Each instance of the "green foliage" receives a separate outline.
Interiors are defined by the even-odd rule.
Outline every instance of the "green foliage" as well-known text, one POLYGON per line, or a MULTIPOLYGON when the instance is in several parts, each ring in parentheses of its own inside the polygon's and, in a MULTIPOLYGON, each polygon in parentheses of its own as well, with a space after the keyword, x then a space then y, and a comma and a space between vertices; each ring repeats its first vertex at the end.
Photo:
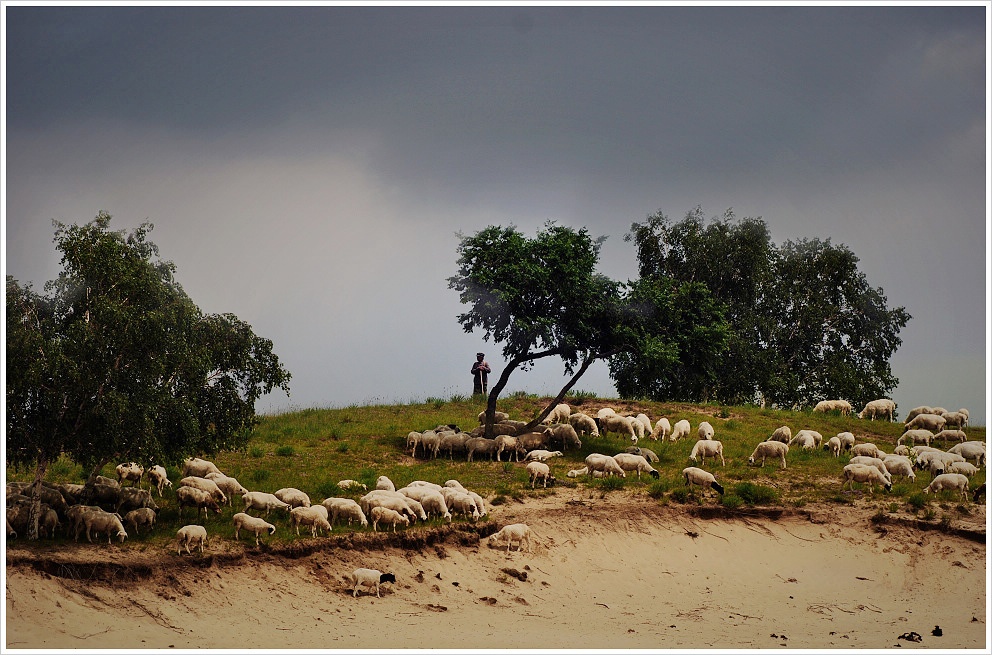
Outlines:
POLYGON ((929 496, 921 492, 916 492, 909 495, 907 501, 914 510, 921 510, 929 504, 929 496))
POLYGON ((258 459, 264 457, 266 453, 265 449, 258 445, 254 445, 250 447, 248 452, 250 457, 258 459))
POLYGON ((734 485, 734 493, 745 503, 751 506, 760 505, 770 505, 779 503, 779 493, 773 488, 748 482, 742 482, 734 485))
POLYGON ((621 490, 625 487, 626 483, 625 479, 618 476, 614 476, 610 476, 604 477, 596 480, 594 484, 597 488, 605 492, 621 490))
POLYGON ((722 506, 728 509, 738 509, 745 502, 740 497, 733 493, 723 494, 720 500, 722 506))
POLYGON ((672 490, 670 497, 671 499, 683 504, 690 503, 697 503, 698 501, 689 488, 684 486, 682 487, 678 487, 672 490))
POLYGON ((291 457, 296 453, 295 448, 291 445, 283 445, 275 448, 275 455, 283 457, 291 457))

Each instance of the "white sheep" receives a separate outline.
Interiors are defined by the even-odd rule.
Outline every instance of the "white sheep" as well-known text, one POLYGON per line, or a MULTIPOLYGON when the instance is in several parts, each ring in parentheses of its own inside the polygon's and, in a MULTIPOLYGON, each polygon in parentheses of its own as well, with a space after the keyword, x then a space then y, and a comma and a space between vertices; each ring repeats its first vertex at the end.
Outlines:
POLYGON ((672 428, 671 424, 668 418, 662 416, 655 424, 650 436, 652 440, 660 440, 664 441, 671 432, 672 428))
POLYGON ((245 510, 252 509, 264 511, 266 519, 273 509, 280 509, 289 512, 291 508, 289 504, 281 500, 271 493, 256 491, 249 491, 241 497, 244 504, 245 510))
POLYGON ((690 422, 684 418, 675 423, 669 436, 669 442, 676 442, 680 439, 685 438, 690 434, 691 428, 690 422))
POLYGON ((604 437, 609 435, 610 432, 614 432, 629 438, 632 443, 636 444, 639 438, 634 424, 634 419, 616 414, 608 414, 599 419, 601 433, 604 437))
POLYGON ((856 439, 852 432, 844 431, 846 432, 841 432, 836 435, 841 442, 843 450, 849 450, 856 444, 856 439))
POLYGON ((820 401, 813 409, 814 412, 820 412, 839 411, 843 415, 849 415, 853 408, 848 401, 836 399, 838 400, 828 400, 820 401))
POLYGON ((894 454, 885 457, 883 461, 888 472, 893 476, 899 475, 908 478, 915 483, 916 477, 911 460, 907 456, 894 454))
POLYGON ((202 509, 205 519, 208 514, 208 510, 211 510, 218 514, 222 512, 220 505, 216 499, 208 492, 193 486, 182 486, 177 488, 176 495, 180 518, 184 507, 188 506, 195 507, 197 517, 202 509))
POLYGON ((912 453, 911 454, 911 449, 907 446, 903 444, 898 444, 895 448, 893 452, 896 455, 900 455, 910 457, 912 453))
POLYGON ((379 505, 372 507, 369 516, 374 531, 377 531, 379 521, 393 526, 393 532, 396 532, 396 525, 401 523, 405 526, 409 526, 410 522, 407 516, 389 508, 379 505))
POLYGON ((466 491, 450 488, 443 492, 444 497, 449 510, 452 514, 460 514, 473 521, 477 520, 482 516, 474 498, 466 491))
POLYGON ((929 446, 934 437, 934 433, 926 429, 912 429, 904 432, 897 440, 897 445, 901 445, 908 442, 909 446, 914 446, 918 440, 928 446, 929 446))
POLYGON ((501 455, 504 451, 508 452, 508 462, 510 457, 510 453, 512 453, 515 461, 520 461, 520 457, 521 451, 526 452, 522 447, 519 447, 519 442, 515 436, 505 435, 499 435, 495 437, 497 461, 501 461, 501 455))
POLYGON ((181 477, 195 476, 205 478, 208 473, 215 472, 221 472, 217 466, 213 462, 195 457, 184 460, 184 463, 181 477))
POLYGON ((788 444, 780 441, 774 441, 768 440, 758 444, 748 460, 749 464, 754 465, 759 457, 761 458, 761 465, 763 467, 767 458, 779 458, 781 462, 781 469, 787 469, 786 456, 789 449, 788 444))
POLYGON ((945 412, 940 415, 946 420, 945 427, 954 427, 960 429, 964 428, 967 424, 968 418, 966 414, 959 411, 952 412, 945 412))
POLYGON ((332 527, 338 518, 347 519, 349 527, 353 521, 357 521, 362 527, 368 527, 368 522, 366 516, 358 502, 350 498, 343 498, 331 497, 323 500, 321 504, 329 513, 328 519, 332 527))
POLYGON ((197 476, 185 476, 177 483, 177 488, 188 487, 196 488, 207 492, 219 504, 226 504, 227 500, 227 496, 213 480, 197 476))
POLYGON ((429 490, 422 497, 418 499, 428 516, 437 516, 447 522, 452 522, 452 515, 447 506, 447 503, 443 495, 439 491, 429 490))
POLYGON ((407 436, 406 441, 406 447, 410 452, 411 456, 415 457, 417 448, 420 444, 421 433, 416 431, 410 431, 407 436))
POLYGON ((850 459, 849 464, 863 464, 877 468, 888 480, 891 484, 891 475, 883 459, 866 456, 855 456, 850 459))
POLYGON ((377 478, 376 483, 375 490, 397 491, 395 485, 389 477, 385 475, 382 475, 377 478))
POLYGON ((876 417, 880 418, 885 417, 890 421, 894 421, 896 405, 891 399, 878 399, 877 400, 869 401, 858 415, 860 419, 868 418, 873 421, 876 417))
POLYGON ((411 504, 413 500, 402 494, 395 491, 381 490, 372 490, 360 498, 358 502, 366 516, 371 520, 371 511, 374 506, 383 506, 398 512, 407 517, 410 522, 416 521, 418 516, 411 504))
POLYGON ((986 447, 984 442, 978 441, 970 441, 957 444, 949 448, 947 452, 959 454, 967 460, 974 458, 976 467, 980 467, 985 464, 986 456, 986 447))
POLYGON ((133 528, 136 536, 140 534, 138 528, 142 526, 153 528, 155 524, 157 516, 153 509, 145 507, 132 510, 126 513, 124 517, 124 523, 128 526, 133 528))
POLYGON ((722 496, 724 493, 724 487, 717 482, 715 477, 712 473, 696 467, 687 467, 682 470, 682 474, 686 485, 695 485, 703 487, 704 490, 712 488, 722 496))
POLYGON ((797 432, 789 443, 790 447, 794 444, 803 449, 810 450, 815 449, 817 446, 816 439, 811 430, 801 430, 797 432))
POLYGON ((697 457, 701 458, 701 463, 705 464, 705 458, 709 456, 714 459, 720 457, 721 465, 725 466, 725 462, 723 454, 723 445, 721 441, 715 440, 698 440, 696 441, 688 458, 695 463, 697 461, 697 457))
POLYGON ((338 482, 337 485, 341 490, 360 489, 367 492, 367 485, 352 479, 346 479, 338 482))
POLYGON ((296 488, 282 488, 273 493, 278 499, 288 504, 291 508, 300 507, 310 507, 312 503, 308 495, 304 492, 296 488))
POLYGON ((600 471, 607 475, 616 475, 622 477, 626 477, 626 473, 615 459, 611 456, 598 453, 592 453, 585 458, 584 462, 590 471, 600 471))
POLYGON ((904 430, 921 428, 929 430, 935 433, 943 429, 946 421, 942 416, 935 414, 919 414, 909 421, 904 426, 904 430))
POLYGON ((527 552, 531 552, 531 540, 534 535, 532 529, 525 523, 508 524, 489 537, 489 543, 490 547, 496 546, 505 541, 507 546, 507 553, 509 553, 513 543, 516 542, 518 546, 517 552, 520 552, 526 543, 527 552))
POLYGON ((715 433, 713 426, 707 421, 702 421, 698 427, 698 440, 713 440, 715 433))
POLYGON ((625 453, 619 453, 613 456, 614 459, 625 472, 636 471, 639 479, 641 473, 644 472, 649 474, 656 479, 660 478, 660 473, 655 469, 651 465, 645 457, 639 454, 625 453))
POLYGON ((115 470, 119 484, 127 481, 131 481, 133 485, 139 483, 144 472, 143 467, 134 462, 117 464, 115 470))
POLYGON ((843 447, 840 439, 836 436, 830 438, 824 448, 830 451, 834 457, 838 457, 843 447))
POLYGON ((776 429, 767 440, 772 441, 778 441, 784 443, 790 443, 792 439, 792 432, 789 426, 783 425, 776 429))
POLYGON ((581 467, 583 468, 569 470, 567 473, 567 477, 571 478, 575 478, 580 476, 589 475, 589 469, 587 466, 581 467))
POLYGON ((207 479, 214 482, 226 496, 226 505, 231 505, 234 497, 240 497, 248 491, 237 479, 226 475, 222 473, 209 473, 207 479))
MULTIPOLYGON (((505 412, 495 410, 493 424, 509 420, 509 415, 505 412)), ((478 421, 480 425, 485 423, 486 414, 486 410, 484 410, 478 414, 478 421)))
POLYGON ((568 423, 571 412, 571 409, 569 405, 562 403, 554 407, 544 421, 544 423, 552 424, 557 423, 568 423))
POLYGON ((380 585, 387 582, 396 583, 395 575, 391 573, 383 573, 375 569, 363 568, 357 568, 349 575, 349 580, 353 588, 353 597, 357 597, 359 587, 364 586, 370 589, 374 588, 378 598, 381 598, 380 593, 380 585))
POLYGON ((573 426, 577 433, 588 435, 595 437, 599 437, 599 429, 594 419, 586 414, 580 412, 576 412, 569 415, 569 424, 573 426))
POLYGON ((197 525, 185 525, 177 531, 177 554, 181 555, 182 549, 186 549, 187 554, 191 554, 190 546, 199 546, 200 552, 204 553, 204 547, 207 543, 207 531, 203 526, 197 525))
POLYGON ((541 449, 536 450, 533 450, 527 453, 525 457, 525 461, 531 461, 544 462, 555 457, 563 457, 563 451, 552 451, 541 449))
POLYGON ((871 443, 862 443, 860 444, 856 444, 850 448, 853 457, 860 455, 880 458, 881 452, 875 444, 871 443))
POLYGON ((429 455, 431 459, 436 459, 440 448, 440 436, 435 430, 427 430, 422 433, 420 437, 420 444, 422 447, 425 458, 429 455))
POLYGON ((934 439, 944 442, 953 440, 959 442, 965 442, 968 440, 965 432, 957 429, 952 430, 944 429, 934 435, 934 439))
POLYGON ((849 484, 852 492, 854 482, 867 484, 871 493, 874 493, 874 484, 879 484, 883 486, 886 491, 890 490, 892 485, 890 479, 887 479, 876 467, 863 464, 847 464, 843 470, 843 479, 841 487, 842 491, 846 484, 849 484))
POLYGON ((151 487, 157 489, 160 497, 162 497, 164 487, 172 488, 172 483, 169 479, 165 468, 159 465, 153 465, 145 472, 145 476, 151 487))
POLYGON ((639 413, 633 418, 640 423, 644 430, 638 430, 639 438, 643 438, 647 435, 651 435, 654 427, 649 417, 643 413, 639 413))
POLYGON ((260 543, 259 537, 263 532, 273 536, 276 529, 274 525, 261 518, 255 517, 243 512, 239 512, 233 515, 232 519, 235 529, 235 539, 238 540, 242 529, 255 535, 256 543, 257 547, 260 543))
POLYGON ((329 533, 332 529, 328 519, 329 511, 321 505, 306 507, 294 507, 290 512, 290 522, 292 526, 295 526, 297 535, 300 536, 300 526, 310 526, 312 537, 316 537, 319 530, 324 530, 329 533))
POLYGON ((597 413, 596 418, 602 418, 608 415, 615 415, 616 413, 614 409, 610 407, 605 407, 600 409, 597 413))
POLYGON ((932 492, 937 493, 944 490, 960 491, 963 500, 967 501, 968 493, 968 477, 959 473, 945 473, 935 476, 931 482, 923 491, 928 494, 932 492))
POLYGON ((553 484, 555 480, 551 474, 550 467, 542 461, 532 461, 525 466, 528 473, 528 480, 534 489, 537 481, 541 480, 545 489, 549 481, 553 484))
POLYGON ((977 467, 969 462, 951 462, 945 466, 945 472, 950 473, 959 473, 971 477, 975 475, 978 471, 977 467))
POLYGON ((101 510, 96 511, 89 511, 82 514, 82 522, 86 532, 87 540, 92 543, 92 533, 106 533, 109 545, 111 542, 112 538, 116 537, 119 542, 124 542, 128 535, 123 526, 121 518, 117 513, 111 513, 101 510))
POLYGON ((921 414, 931 414, 935 413, 932 407, 928 406, 919 406, 910 410, 907 414, 905 421, 907 422, 911 420, 917 416, 921 414))

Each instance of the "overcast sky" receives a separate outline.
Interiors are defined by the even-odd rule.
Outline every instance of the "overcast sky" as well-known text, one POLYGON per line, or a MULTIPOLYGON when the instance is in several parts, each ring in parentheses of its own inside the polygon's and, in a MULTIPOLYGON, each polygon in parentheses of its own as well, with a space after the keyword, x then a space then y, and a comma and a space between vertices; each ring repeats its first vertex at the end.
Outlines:
MULTIPOLYGON (((5 5, 5 272, 40 289, 59 272, 52 220, 84 224, 106 209, 116 230, 151 221, 162 258, 176 262, 179 280, 203 312, 233 312, 269 340, 292 375, 291 396, 275 392, 259 401, 259 411, 417 401, 471 394, 470 364, 484 350, 497 375, 504 368, 500 346, 463 332, 455 317, 465 309, 445 280, 456 272, 457 234, 511 223, 531 237, 549 220, 606 237, 599 270, 622 282, 637 276, 635 250, 623 235, 657 210, 677 221, 698 204, 709 217, 733 208, 737 216, 763 217, 775 242, 826 237, 853 250, 870 284, 912 315, 892 360, 900 417, 920 403, 970 409, 973 423, 985 424, 987 402, 988 100, 988 2, 959 6, 510 6, 497 6, 57 7, 5 5)), ((507 390, 554 394, 565 382, 558 359, 512 375, 507 390)), ((575 389, 616 396, 605 364, 594 365, 575 389)))

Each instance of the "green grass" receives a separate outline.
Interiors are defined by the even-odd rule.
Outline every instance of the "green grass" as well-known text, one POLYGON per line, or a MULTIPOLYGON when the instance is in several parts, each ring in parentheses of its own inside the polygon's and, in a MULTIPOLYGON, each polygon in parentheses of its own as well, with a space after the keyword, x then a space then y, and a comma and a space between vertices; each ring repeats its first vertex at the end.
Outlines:
MULTIPOLYGON (((565 399, 574 409, 593 415, 604 405, 621 412, 644 412, 654 421, 665 415, 672 421, 687 418, 694 428, 690 438, 675 443, 644 440, 637 444, 655 451, 660 461, 654 464, 662 476, 657 480, 645 475, 619 479, 567 478, 566 471, 582 467, 585 456, 594 452, 614 454, 629 446, 616 437, 582 438, 582 446, 548 462, 560 488, 580 488, 599 494, 618 493, 642 495, 663 504, 720 504, 729 508, 759 505, 798 507, 819 503, 851 503, 864 498, 884 509, 894 504, 910 512, 935 514, 934 502, 961 503, 953 494, 922 495, 931 478, 928 473, 919 473, 915 483, 897 477, 891 493, 877 489, 872 497, 857 483, 853 492, 841 488, 841 472, 850 456, 833 457, 828 451, 789 449, 787 470, 771 459, 763 466, 750 466, 747 460, 756 445, 780 426, 820 431, 825 440, 841 431, 852 431, 860 442, 870 441, 890 453, 902 431, 902 423, 872 422, 836 415, 709 404, 695 405, 596 398, 595 394, 576 392, 565 399), (703 465, 688 460, 695 438, 695 429, 702 420, 710 421, 724 447, 725 467, 708 459, 703 465), (680 470, 691 464, 712 471, 728 492, 722 497, 685 486, 680 470)), ((523 463, 440 458, 436 460, 412 459, 405 451, 406 434, 452 423, 467 431, 478 425, 477 415, 485 409, 485 398, 456 396, 401 404, 302 409, 281 414, 262 416, 246 448, 207 457, 249 489, 272 492, 284 487, 298 487, 318 502, 331 494, 358 498, 359 492, 340 492, 335 483, 351 477, 373 488, 378 475, 387 475, 399 487, 418 479, 441 483, 453 478, 500 505, 554 493, 554 488, 530 490, 523 463)), ((501 398, 497 407, 515 419, 530 420, 552 400, 520 392, 501 398)), ((167 491, 154 535, 137 537, 136 542, 171 540, 180 523, 172 491, 167 491)), ((48 481, 83 483, 86 472, 64 456, 49 466, 48 481)), ((225 534, 232 514, 241 509, 236 505, 207 520, 208 530, 225 534)), ((277 533, 268 540, 295 540, 284 517, 276 516, 277 533)), ((31 480, 35 471, 7 468, 8 481, 31 480)), ((969 439, 985 440, 985 427, 969 427, 969 439)), ((180 470, 174 465, 165 466, 174 485, 180 478, 180 470)), ((971 481, 972 489, 986 480, 983 469, 971 481)), ((115 478, 114 464, 107 465, 102 474, 115 478)), ((189 509, 182 523, 193 521, 189 509)))

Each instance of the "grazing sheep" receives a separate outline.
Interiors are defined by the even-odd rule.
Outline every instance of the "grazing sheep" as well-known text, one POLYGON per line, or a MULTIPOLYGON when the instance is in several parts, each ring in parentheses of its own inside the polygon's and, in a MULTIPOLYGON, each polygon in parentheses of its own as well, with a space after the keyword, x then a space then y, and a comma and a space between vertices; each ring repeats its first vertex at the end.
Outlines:
POLYGON ((839 438, 835 436, 830 438, 824 448, 825 449, 830 451, 834 457, 838 457, 843 446, 839 438))
POLYGON ((259 538, 262 533, 273 535, 276 529, 274 525, 261 518, 252 516, 243 512, 239 512, 233 515, 232 519, 235 529, 235 539, 238 540, 241 530, 254 534, 256 541, 256 547, 260 544, 259 538))
POLYGON ((978 471, 977 467, 969 462, 950 462, 945 468, 945 472, 950 473, 959 473, 971 477, 975 475, 978 471))
POLYGON ((265 511, 265 517, 267 518, 273 509, 278 509, 283 510, 289 513, 291 506, 271 493, 255 491, 250 491, 242 496, 243 503, 246 511, 250 509, 265 511))
POLYGON ((947 452, 952 453, 959 454, 967 460, 974 458, 976 467, 980 467, 985 464, 986 456, 986 447, 984 442, 978 441, 970 441, 957 444, 949 448, 947 452))
MULTIPOLYGON (((447 502, 440 491, 424 487, 418 497, 411 496, 421 504, 428 517, 433 516, 437 516, 447 522, 452 522, 452 516, 447 506, 447 502)), ((418 493, 414 490, 412 493, 418 493)))
POLYGON ((903 444, 900 444, 895 447, 894 451, 893 451, 895 455, 899 455, 907 457, 911 457, 911 451, 909 447, 903 444))
POLYGON ((74 540, 78 541, 79 535, 85 527, 82 518, 85 513, 92 511, 104 511, 101 507, 94 505, 81 505, 77 504, 70 507, 66 513, 66 535, 73 534, 74 540))
POLYGON ((839 411, 841 415, 849 415, 853 409, 849 402, 842 400, 825 400, 820 402, 814 407, 813 412, 820 412, 839 411))
MULTIPOLYGON (((501 411, 495 411, 494 414, 493 424, 498 423, 509 420, 509 414, 501 411)), ((478 420, 480 424, 484 424, 486 416, 486 411, 484 410, 478 414, 478 420)))
POLYGON ((885 457, 883 461, 887 470, 891 476, 900 476, 908 478, 915 483, 916 477, 912 462, 907 456, 894 454, 885 457))
POLYGON ((360 489, 367 492, 367 485, 364 484, 352 479, 346 479, 338 482, 337 485, 341 490, 360 489))
POLYGON ((473 461, 475 454, 478 453, 488 455, 490 460, 494 459, 498 446, 494 439, 490 439, 483 437, 474 437, 467 440, 465 445, 467 453, 467 461, 473 461))
POLYGON ((191 554, 190 545, 194 546, 199 545, 200 552, 204 553, 204 547, 207 542, 207 533, 205 527, 198 525, 185 525, 177 531, 177 554, 181 555, 182 549, 186 549, 187 554, 191 554))
POLYGON ((563 455, 562 451, 552 451, 541 449, 533 450, 527 453, 525 457, 525 461, 534 461, 543 462, 556 457, 562 457, 563 455))
POLYGON ((858 415, 860 419, 868 418, 873 421, 876 417, 880 418, 887 417, 890 422, 895 420, 895 413, 896 405, 891 399, 878 399, 877 400, 869 401, 858 415))
POLYGON ((392 509, 379 505, 372 507, 369 517, 371 521, 374 531, 377 531, 377 526, 380 521, 386 524, 390 524, 393 528, 393 532, 396 532, 396 525, 401 523, 405 526, 409 526, 410 522, 406 516, 392 509))
POLYGON ((555 479, 551 474, 550 467, 542 461, 532 461, 525 466, 528 473, 528 480, 534 489, 537 481, 540 480, 543 482, 543 487, 546 488, 549 481, 554 485, 555 479))
POLYGON ((853 457, 861 455, 877 458, 881 458, 881 452, 874 443, 862 443, 860 444, 856 444, 850 448, 853 457))
POLYGON ((963 500, 967 501, 968 493, 968 480, 967 476, 959 473, 945 473, 936 476, 926 488, 922 491, 927 494, 932 492, 937 493, 944 490, 960 491, 963 500))
POLYGON ((669 437, 669 442, 677 442, 679 439, 688 437, 691 429, 690 421, 683 419, 676 422, 669 437))
POLYGON ((968 417, 967 415, 958 411, 953 412, 945 412, 940 415, 945 419, 945 427, 953 427, 958 429, 962 429, 967 425, 968 417))
POLYGON ((416 447, 420 445, 421 433, 416 431, 410 431, 407 436, 406 441, 406 447, 410 452, 411 456, 416 457, 416 447))
POLYGON ((715 490, 722 496, 724 493, 724 489, 716 480, 714 475, 702 469, 695 467, 687 467, 682 470, 682 474, 686 485, 695 485, 703 487, 704 490, 711 488, 715 490))
POLYGON ((608 414, 599 419, 600 432, 604 437, 608 436, 610 432, 614 432, 630 439, 632 443, 636 444, 639 438, 633 423, 634 419, 616 414, 608 414))
POLYGON ((440 432, 440 437, 438 451, 439 453, 446 452, 449 456, 449 460, 452 460, 455 453, 461 454, 466 452, 466 443, 470 437, 470 433, 456 432, 440 432))
POLYGON ((596 453, 592 453, 585 458, 584 462, 590 471, 600 471, 607 475, 616 475, 622 477, 626 477, 626 473, 619 464, 613 457, 607 455, 596 453))
POLYGON ((121 463, 117 465, 115 469, 119 484, 125 481, 132 481, 132 486, 140 482, 141 478, 144 473, 143 467, 133 461, 128 463, 121 463))
POLYGON ((843 450, 849 450, 855 445, 856 441, 855 436, 850 432, 841 432, 836 435, 841 442, 843 450))
POLYGON ((710 423, 706 421, 702 421, 699 425, 698 430, 698 440, 711 440, 714 438, 715 432, 713 427, 710 423))
POLYGON ((660 478, 660 473, 650 465, 646 458, 638 454, 634 454, 623 452, 613 456, 615 460, 624 471, 636 471, 639 480, 641 472, 649 473, 655 479, 660 478))
POLYGON ((440 448, 440 436, 435 430, 427 430, 420 435, 420 444, 422 447, 424 457, 430 456, 431 459, 436 459, 440 448))
POLYGON ((914 446, 918 440, 928 446, 929 446, 934 437, 934 433, 926 429, 912 429, 904 432, 897 440, 897 446, 908 442, 909 446, 914 446))
POLYGON ((526 523, 517 523, 505 526, 489 537, 489 543, 490 547, 499 545, 505 541, 507 546, 507 553, 509 553, 512 545, 515 541, 518 545, 517 552, 520 552, 526 543, 527 552, 531 552, 531 540, 534 535, 532 530, 526 523))
POLYGON ((942 416, 935 414, 919 414, 909 421, 904 426, 904 430, 917 429, 926 429, 936 433, 943 429, 946 421, 942 416))
POLYGON ((774 441, 768 440, 758 444, 748 460, 750 465, 754 465, 759 457, 761 458, 761 466, 763 467, 767 458, 779 458, 781 462, 781 469, 787 469, 786 458, 789 448, 788 444, 780 441, 774 441))
POLYGON ((443 494, 449 510, 453 514, 460 514, 473 521, 478 519, 482 516, 477 505, 475 498, 465 491, 447 487, 443 494))
POLYGON ((919 406, 910 410, 907 415, 905 421, 907 422, 911 420, 917 416, 921 414, 935 414, 933 408, 926 406, 919 406))
POLYGON ((605 407, 598 410, 596 417, 600 419, 608 415, 612 415, 616 414, 615 410, 610 407, 605 407))
POLYGON ((965 432, 961 430, 950 430, 944 429, 933 436, 934 440, 940 440, 944 442, 954 440, 958 442, 965 442, 968 440, 965 432))
POLYGON ((201 489, 190 486, 177 487, 176 494, 179 511, 179 515, 181 518, 184 507, 189 506, 195 507, 197 517, 202 509, 205 519, 208 514, 208 510, 211 510, 218 514, 222 511, 218 502, 207 492, 201 489))
POLYGON ((568 423, 571 412, 571 409, 569 405, 562 403, 554 407, 544 421, 544 423, 550 424, 563 423, 568 423))
POLYGON ((719 457, 722 466, 726 466, 723 454, 723 445, 721 441, 713 440, 697 440, 688 458, 695 463, 697 460, 697 456, 701 458, 701 463, 704 464, 707 456, 714 458, 719 457))
POLYGON ((406 516, 410 522, 416 521, 418 517, 418 513, 412 507, 413 500, 402 494, 395 491, 379 490, 373 490, 358 499, 358 503, 365 514, 371 522, 371 511, 374 506, 382 506, 393 510, 406 516))
POLYGON ((382 475, 377 478, 375 490, 397 491, 395 485, 388 476, 382 475))
POLYGON ((891 476, 883 459, 866 456, 856 456, 851 458, 848 464, 862 464, 875 467, 891 482, 891 476))
POLYGON ((777 441, 788 444, 792 439, 792 430, 787 426, 779 426, 767 440, 772 441, 777 441))
POLYGON ((146 526, 153 529, 157 516, 155 511, 149 508, 139 508, 127 512, 124 517, 124 523, 133 528, 134 532, 136 536, 140 534, 138 530, 139 526, 146 526))
POLYGON ((312 503, 308 495, 304 492, 296 488, 282 488, 273 493, 277 498, 290 506, 290 508, 303 507, 310 507, 312 503))
POLYGON ((863 464, 847 464, 843 470, 843 478, 841 489, 843 490, 845 484, 849 484, 852 492, 854 482, 862 483, 868 485, 871 494, 874 492, 874 484, 881 484, 887 491, 891 490, 892 485, 890 479, 887 479, 876 467, 863 464))
POLYGON ((207 479, 213 481, 223 493, 226 497, 226 505, 231 506, 233 502, 233 497, 240 497, 248 491, 237 479, 226 475, 222 473, 209 473, 207 479))
POLYGON ((117 514, 101 510, 85 512, 82 516, 82 520, 88 541, 92 543, 92 533, 106 533, 109 545, 111 542, 112 538, 116 537, 119 542, 123 542, 128 536, 122 524, 121 517, 117 514))
POLYGON ((199 458, 191 458, 184 461, 182 473, 182 477, 192 476, 205 478, 207 474, 212 472, 219 473, 221 472, 217 466, 212 462, 199 458))
POLYGON ((525 452, 538 449, 545 449, 549 444, 549 435, 543 432, 528 432, 516 435, 518 446, 525 452))
POLYGON ((368 522, 366 516, 358 502, 349 498, 337 498, 331 497, 323 500, 321 505, 327 509, 329 514, 329 523, 333 526, 338 518, 347 519, 349 527, 353 521, 357 521, 363 527, 368 527, 368 522))
POLYGON ((581 442, 575 429, 571 424, 557 424, 548 427, 544 431, 548 438, 548 444, 559 445, 563 449, 567 449, 570 447, 581 448, 581 442))
POLYGON ((364 586, 370 589, 374 588, 376 593, 377 598, 381 598, 380 593, 380 585, 387 582, 396 583, 395 575, 391 573, 383 573, 375 569, 361 568, 356 568, 350 575, 349 580, 353 587, 353 597, 357 597, 359 587, 364 586))
POLYGON ((664 441, 671 432, 672 428, 671 424, 668 418, 662 416, 656 423, 650 435, 651 440, 660 440, 664 441))
POLYGON ((177 488, 188 487, 193 487, 207 492, 220 504, 226 504, 227 500, 226 496, 215 481, 207 478, 196 476, 185 476, 178 483, 177 488))
POLYGON ((599 430, 595 421, 592 417, 580 412, 570 414, 569 419, 569 424, 576 430, 577 434, 585 434, 595 437, 599 437, 599 430))
POLYGON ((310 526, 312 537, 317 537, 318 530, 324 530, 329 533, 332 529, 327 519, 328 511, 321 505, 316 506, 302 506, 294 507, 290 512, 290 524, 295 527, 297 535, 300 536, 300 526, 310 526))
POLYGON ((159 465, 153 465, 145 472, 145 476, 152 488, 156 488, 161 499, 164 487, 172 488, 172 483, 169 479, 165 468, 159 465))
POLYGON ((511 451, 515 461, 519 462, 521 453, 527 454, 525 449, 519 447, 517 437, 508 435, 500 435, 495 437, 497 461, 501 461, 501 452, 508 451, 508 462, 511 451))
POLYGON ((153 499, 151 492, 147 490, 133 487, 126 487, 121 489, 114 511, 122 514, 134 509, 143 508, 148 508, 158 512, 159 508, 153 499))
POLYGON ((640 455, 651 463, 655 463, 660 461, 658 455, 650 449, 636 446, 632 446, 625 449, 625 453, 640 455))

